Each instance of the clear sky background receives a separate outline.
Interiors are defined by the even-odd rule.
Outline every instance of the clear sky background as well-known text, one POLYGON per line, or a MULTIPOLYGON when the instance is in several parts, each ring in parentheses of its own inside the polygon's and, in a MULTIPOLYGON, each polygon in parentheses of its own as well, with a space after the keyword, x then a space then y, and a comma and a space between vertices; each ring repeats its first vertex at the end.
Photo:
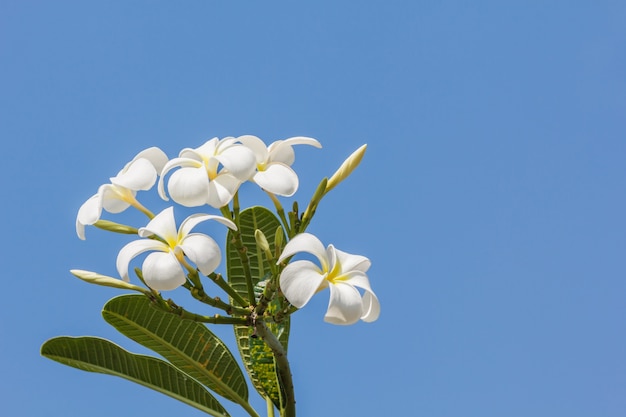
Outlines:
MULTIPOLYGON (((137 353, 142 349, 118 334, 100 318, 101 305, 121 291, 87 285, 68 274, 73 267, 114 275, 117 252, 129 238, 89 228, 84 242, 75 237, 74 224, 77 208, 141 149, 157 145, 173 158, 183 147, 196 147, 215 136, 254 134, 268 142, 298 135, 317 137, 324 149, 298 147, 295 166, 302 184, 295 199, 305 204, 320 178, 331 174, 354 149, 366 142, 369 148, 360 168, 323 202, 310 229, 326 243, 373 259, 369 277, 383 307, 378 322, 339 328, 322 321, 329 293, 322 293, 294 316, 290 350, 299 416, 565 417, 616 417, 626 415, 626 5, 621 1, 352 1, 65 1, 1 0, 0 5, 0 137, 2 141, 2 311, 0 315, 2 416, 201 416, 199 411, 125 380, 76 370, 38 356, 41 343, 57 335, 94 335, 108 338, 137 353)), ((253 394, 253 403, 263 414, 265 405, 253 394)), ((217 330, 231 342, 229 328, 217 330)), ((245 415, 231 406, 233 417, 245 415)))

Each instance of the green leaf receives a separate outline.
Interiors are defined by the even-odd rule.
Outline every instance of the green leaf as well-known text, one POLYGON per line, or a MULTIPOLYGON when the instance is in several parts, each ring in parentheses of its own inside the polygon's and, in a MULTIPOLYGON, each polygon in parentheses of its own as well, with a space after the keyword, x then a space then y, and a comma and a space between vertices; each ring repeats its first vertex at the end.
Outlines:
POLYGON ((178 368, 219 394, 243 406, 247 406, 248 392, 244 376, 234 357, 223 342, 204 325, 190 320, 183 319, 173 314, 162 311, 154 307, 149 299, 142 295, 122 295, 112 299, 105 305, 102 313, 105 320, 129 338, 157 352, 178 368))
POLYGON ((50 359, 85 371, 106 374, 120 377, 142 385, 172 397, 209 414, 216 417, 224 417, 229 415, 218 401, 199 383, 171 365, 159 359, 147 356, 130 353, 117 345, 107 340, 93 337, 57 337, 45 342, 41 349, 41 354, 50 359))
MULTIPOLYGON (((276 407, 281 409, 283 404, 281 389, 273 354, 270 348, 264 343, 262 339, 253 337, 253 329, 248 326, 234 325, 238 347, 247 371, 254 386, 261 396, 270 398, 276 407)), ((256 245, 255 230, 261 230, 267 239, 271 249, 275 244, 276 229, 281 226, 278 219, 270 210, 257 206, 241 211, 239 221, 241 240, 248 256, 250 270, 257 299, 263 290, 264 280, 272 274, 263 251, 256 245)), ((227 256, 227 274, 230 285, 243 297, 247 299, 248 295, 243 263, 238 250, 234 242, 235 232, 229 231, 226 248, 227 256)), ((286 351, 289 337, 290 320, 288 316, 280 324, 272 323, 267 323, 268 328, 276 335, 286 351)), ((277 301, 272 301, 266 310, 270 314, 283 308, 277 305, 277 301)))

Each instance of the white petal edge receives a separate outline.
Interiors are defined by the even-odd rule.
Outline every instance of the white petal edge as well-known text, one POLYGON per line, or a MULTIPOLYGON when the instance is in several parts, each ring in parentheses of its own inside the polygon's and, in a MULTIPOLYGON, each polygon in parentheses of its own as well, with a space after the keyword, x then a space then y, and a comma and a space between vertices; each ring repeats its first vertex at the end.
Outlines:
POLYGON ((228 219, 222 216, 205 214, 201 213, 197 213, 191 215, 184 220, 181 224, 179 228, 179 238, 183 238, 188 235, 193 228, 200 223, 209 220, 214 220, 230 228, 230 229, 237 230, 235 223, 228 219))
POLYGON ((142 253, 152 250, 166 251, 168 249, 166 245, 159 241, 147 239, 142 240, 138 240, 130 242, 122 248, 118 254, 116 261, 116 267, 119 274, 125 282, 129 282, 130 280, 128 270, 129 265, 132 259, 142 253))
POLYGON ((323 148, 320 142, 314 138, 301 136, 295 136, 297 137, 293 137, 283 140, 282 142, 291 146, 294 145, 298 145, 302 144, 305 145, 309 145, 319 149, 319 148, 323 148))
POLYGON ((168 156, 160 148, 156 147, 150 147, 138 153, 133 160, 136 160, 142 158, 147 159, 154 167, 158 174, 161 172, 168 161, 168 156))
POLYGON ((196 265, 202 274, 207 275, 213 272, 219 265, 221 261, 221 251, 218 244, 210 237, 206 235, 197 233, 188 235, 179 246, 184 252, 187 257, 196 265))
POLYGON ((177 167, 184 168, 198 168, 203 166, 202 162, 194 159, 188 158, 180 158, 175 158, 166 163, 161 171, 159 180, 158 185, 158 192, 161 198, 167 201, 168 200, 167 196, 165 192, 164 179, 167 173, 171 170, 177 167))
POLYGON ((299 183, 297 175, 288 165, 280 163, 272 163, 267 166, 265 171, 260 171, 255 174, 253 178, 255 183, 256 183, 263 189, 273 194, 288 197, 292 196, 297 191, 299 183))
POLYGON ((125 170, 116 176, 117 177, 110 178, 111 183, 115 185, 124 187, 133 190, 148 190, 153 186, 156 181, 158 173, 153 165, 148 159, 140 158, 130 163, 125 170))
POLYGON ((356 287, 361 288, 368 291, 373 293, 367 275, 361 271, 348 271, 344 276, 343 282, 356 287))
POLYGON ((139 229, 137 234, 142 237, 147 237, 155 235, 167 241, 176 240, 177 236, 178 236, 176 226, 173 207, 168 207, 155 216, 146 226, 139 229))
POLYGON ((214 158, 218 160, 229 173, 241 181, 245 181, 252 177, 252 176, 256 170, 256 157, 252 150, 245 146, 241 145, 233 145, 214 157, 214 158))
POLYGON ((270 144, 268 148, 270 156, 269 155, 269 160, 273 162, 281 162, 291 166, 295 160, 295 153, 291 145, 304 144, 320 148, 322 147, 318 141, 312 138, 297 136, 299 137, 294 137, 284 140, 280 140, 270 144))
POLYGON ((95 194, 82 204, 78 212, 76 222, 76 229, 78 237, 82 240, 85 240, 84 225, 92 225, 100 219, 102 208, 102 196, 99 194, 95 194))
POLYGON ((128 208, 130 205, 129 201, 134 200, 136 192, 126 188, 112 184, 105 184, 100 186, 98 192, 102 197, 102 205, 103 209, 111 213, 120 213, 128 208))
POLYGON ((86 239, 85 230, 85 225, 79 222, 77 218, 75 225, 76 232, 79 239, 84 240, 86 239))
POLYGON ((166 291, 175 289, 185 283, 186 277, 181 265, 177 260, 173 252, 155 252, 147 256, 142 266, 143 279, 150 288, 160 291, 166 291))
POLYGON ((302 260, 293 262, 286 266, 280 276, 280 286, 281 290, 289 302, 297 308, 301 308, 308 303, 311 298, 317 291, 324 282, 324 276, 316 265, 310 261, 302 260))
POLYGON ((380 304, 378 299, 374 292, 372 291, 368 277, 364 272, 355 270, 349 273, 347 278, 345 284, 360 288, 366 291, 362 299, 362 308, 361 319, 366 322, 372 322, 378 319, 380 312, 380 304))
POLYGON ((325 321, 333 324, 348 325, 356 323, 362 317, 362 298, 358 290, 354 287, 346 283, 330 284, 330 298, 327 312, 324 318, 325 321))
POLYGON ((251 150, 255 155, 257 164, 261 164, 266 162, 269 158, 269 154, 268 149, 264 142, 259 138, 255 136, 251 135, 244 135, 237 138, 240 143, 251 150))
POLYGON ((288 257, 300 252, 304 252, 312 254, 317 257, 322 265, 322 270, 328 272, 329 260, 327 256, 326 251, 321 241, 315 236, 309 233, 300 233, 290 240, 285 247, 277 263, 279 263, 288 257))
POLYGON ((208 204, 215 208, 220 208, 226 205, 231 201, 242 182, 229 173, 220 173, 214 180, 209 182, 207 204, 208 204))
POLYGON ((337 256, 337 259, 340 263, 342 271, 346 272, 355 270, 363 272, 367 271, 371 265, 371 261, 366 257, 360 255, 356 255, 341 251, 335 248, 335 252, 337 256))
POLYGON ((237 140, 235 137, 230 136, 226 137, 225 137, 218 141, 217 145, 213 154, 213 155, 217 155, 222 153, 227 149, 231 147, 236 145, 237 140))
POLYGON ((269 162, 278 162, 283 163, 287 165, 292 165, 295 160, 295 153, 293 149, 289 144, 285 144, 283 140, 278 140, 269 145, 268 149, 269 151, 269 162))
POLYGON ((373 292, 366 291, 363 297, 362 304, 362 313, 361 320, 367 322, 371 322, 375 321, 379 318, 380 312, 380 304, 378 299, 373 292))
POLYGON ((183 167, 172 174, 169 179, 168 186, 168 190, 171 198, 177 203, 187 207, 194 207, 201 206, 207 203, 208 199, 209 185, 210 183, 204 165, 197 168, 189 167, 183 167))
POLYGON ((199 147, 194 149, 190 148, 186 148, 180 151, 179 157, 188 157, 194 159, 202 160, 203 158, 207 158, 207 159, 215 154, 219 141, 218 137, 214 137, 214 138, 207 140, 204 144, 199 147))

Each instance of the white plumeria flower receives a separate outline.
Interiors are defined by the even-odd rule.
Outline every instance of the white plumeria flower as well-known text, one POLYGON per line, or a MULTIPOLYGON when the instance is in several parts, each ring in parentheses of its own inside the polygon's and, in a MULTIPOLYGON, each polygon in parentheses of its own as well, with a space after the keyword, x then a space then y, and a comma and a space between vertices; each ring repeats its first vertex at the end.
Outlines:
POLYGON ((79 209, 76 221, 76 231, 80 239, 85 240, 85 226, 94 224, 99 220, 103 209, 111 213, 119 213, 125 210, 131 205, 145 212, 145 208, 139 204, 135 197, 137 192, 141 190, 149 190, 155 183, 158 175, 166 164, 168 160, 167 155, 160 149, 156 147, 151 147, 139 153, 114 177, 110 178, 110 184, 105 184, 99 187, 98 192, 87 200, 79 209))
POLYGON ((168 200, 164 187, 164 177, 171 169, 180 168, 171 175, 168 184, 168 191, 174 201, 184 206, 193 207, 208 204, 216 208, 221 208, 230 202, 242 182, 247 180, 253 175, 255 167, 255 157, 252 151, 239 143, 232 137, 228 137, 221 140, 215 137, 196 149, 186 148, 181 151, 178 158, 171 159, 165 166, 162 172, 158 187, 161 198, 168 200), (222 169, 219 169, 221 163, 222 169))
POLYGON ((251 180, 256 183, 262 188, 270 193, 288 197, 293 195, 298 190, 298 177, 291 167, 295 159, 295 155, 292 146, 301 144, 313 146, 317 148, 322 148, 321 144, 316 140, 308 137, 293 137, 288 139, 276 141, 271 144, 267 147, 263 141, 256 136, 248 135, 237 138, 241 143, 251 149, 255 153, 257 171, 251 180))
POLYGON ((306 252, 316 256, 322 268, 307 260, 300 260, 289 263, 280 274, 280 287, 287 300, 297 308, 303 307, 315 293, 327 287, 330 287, 330 300, 324 321, 334 324, 354 324, 360 319, 366 322, 374 322, 380 315, 380 303, 371 288, 366 273, 371 264, 368 258, 343 252, 329 245, 326 249, 318 238, 308 233, 302 233, 295 236, 285 247, 279 259, 279 263, 283 260, 299 252, 306 252), (357 288, 365 290, 363 297, 357 288))
POLYGON ((130 261, 135 257, 147 251, 157 251, 148 255, 144 261, 142 267, 143 278, 146 284, 151 288, 159 291, 175 289, 186 282, 186 275, 181 264, 186 264, 185 257, 192 261, 203 274, 208 275, 216 269, 221 259, 221 252, 217 243, 209 236, 199 233, 190 233, 191 229, 201 222, 208 220, 215 220, 236 231, 235 223, 223 217, 200 213, 191 215, 183 221, 177 231, 174 215, 173 207, 169 207, 154 217, 144 228, 139 228, 138 235, 145 238, 156 237, 162 239, 144 239, 131 242, 124 246, 119 252, 116 263, 118 272, 124 281, 130 281, 128 270, 130 261))

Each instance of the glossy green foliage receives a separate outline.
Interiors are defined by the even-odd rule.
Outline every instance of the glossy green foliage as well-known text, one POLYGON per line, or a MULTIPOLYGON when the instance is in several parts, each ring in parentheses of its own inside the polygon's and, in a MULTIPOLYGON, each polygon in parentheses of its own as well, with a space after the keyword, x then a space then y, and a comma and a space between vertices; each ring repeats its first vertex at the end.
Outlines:
POLYGON ((222 417, 229 416, 227 412, 211 394, 198 382, 173 366, 162 360, 147 356, 130 353, 110 341, 93 337, 58 337, 45 342, 41 349, 42 355, 58 362, 86 371, 118 376, 150 388, 174 398, 216 417, 222 417))
POLYGON ((103 313, 105 320, 126 336, 160 354, 175 366, 220 395, 242 405, 247 403, 248 391, 244 376, 235 359, 224 343, 203 324, 182 318, 154 307, 148 298, 142 295, 123 295, 112 299, 104 306, 103 313))

